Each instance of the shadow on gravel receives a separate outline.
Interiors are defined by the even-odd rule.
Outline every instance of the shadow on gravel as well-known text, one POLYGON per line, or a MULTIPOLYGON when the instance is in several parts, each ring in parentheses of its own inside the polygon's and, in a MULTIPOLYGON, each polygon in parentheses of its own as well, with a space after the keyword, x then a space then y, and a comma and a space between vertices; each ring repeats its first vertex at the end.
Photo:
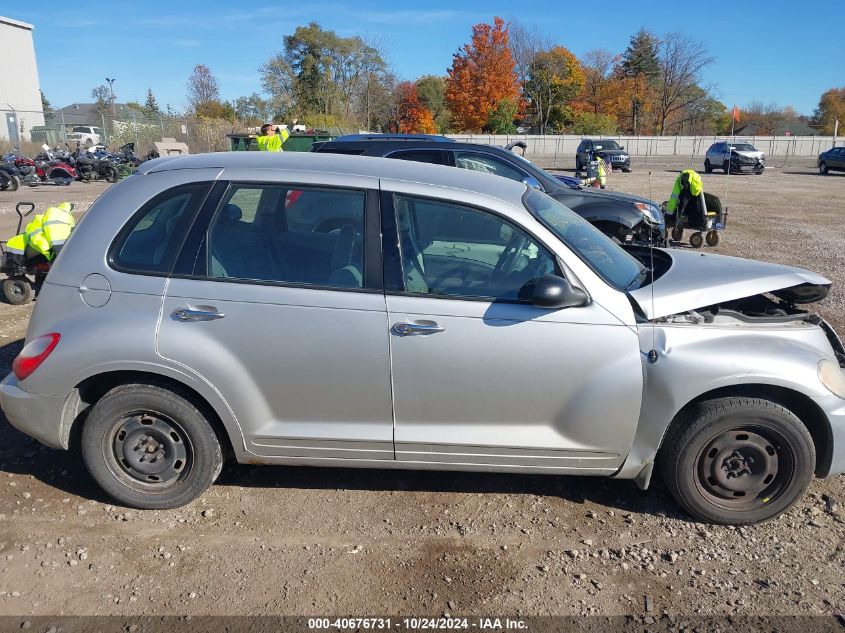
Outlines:
MULTIPOLYGON (((216 485, 255 488, 323 489, 460 493, 483 493, 551 496, 576 504, 591 502, 621 511, 662 515, 685 519, 660 483, 655 481, 649 491, 642 492, 631 482, 600 477, 548 476, 514 474, 417 471, 241 465, 231 461, 225 467, 216 485)), ((32 477, 56 489, 59 496, 72 495, 104 503, 114 503, 92 480, 82 462, 79 452, 50 449, 12 427, 0 412, 0 472, 32 477)), ((22 347, 24 341, 20 339, 0 347, 0 372, 4 377, 10 370, 12 361, 22 347)))
POLYGON ((783 174, 799 175, 806 176, 816 176, 821 178, 838 177, 845 177, 845 172, 830 172, 824 175, 818 173, 818 171, 782 171, 783 174))

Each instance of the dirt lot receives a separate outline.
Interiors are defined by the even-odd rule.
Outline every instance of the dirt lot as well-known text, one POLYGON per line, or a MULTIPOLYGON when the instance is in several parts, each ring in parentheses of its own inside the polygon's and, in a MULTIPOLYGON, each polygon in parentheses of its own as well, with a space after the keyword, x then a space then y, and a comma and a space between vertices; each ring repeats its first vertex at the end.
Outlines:
MULTIPOLYGON (((0 614, 411 614, 433 616, 444 614, 630 614, 644 618, 670 614, 840 614, 845 604, 845 477, 815 482, 802 502, 785 516, 762 526, 733 529, 695 523, 679 513, 660 485, 641 493, 632 483, 602 479, 227 466, 216 485, 189 508, 141 513, 111 504, 90 481, 77 455, 46 449, 11 428, 0 415, 0 614)), ((730 208, 730 224, 717 251, 814 268, 835 282, 834 291, 817 309, 845 333, 845 176, 819 177, 809 163, 799 168, 771 169, 761 176, 704 175, 705 188, 721 195, 730 208)), ((68 188, 0 193, 0 239, 12 234, 13 200, 31 199, 41 204, 68 198, 85 208, 104 186, 75 184, 68 188)), ((664 200, 668 196, 678 165, 636 165, 633 174, 612 174, 611 187, 664 200)), ((5 374, 21 344, 31 308, 0 304, 0 373, 5 374)))

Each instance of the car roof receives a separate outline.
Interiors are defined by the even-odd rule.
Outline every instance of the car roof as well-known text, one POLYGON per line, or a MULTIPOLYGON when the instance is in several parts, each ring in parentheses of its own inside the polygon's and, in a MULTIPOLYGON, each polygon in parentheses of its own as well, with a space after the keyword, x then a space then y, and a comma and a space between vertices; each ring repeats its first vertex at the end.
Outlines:
POLYGON ((175 170, 208 168, 287 171, 300 173, 306 171, 427 184, 461 190, 502 200, 523 209, 521 200, 528 186, 523 183, 499 176, 439 165, 374 157, 357 156, 329 153, 299 152, 248 152, 222 152, 160 158, 145 162, 140 165, 136 174, 141 175, 175 170))
POLYGON ((423 140, 442 142, 455 142, 454 139, 439 135, 417 134, 351 134, 338 137, 329 142, 371 141, 394 140, 404 140, 408 141, 423 140))
POLYGON ((377 135, 377 136, 358 139, 342 140, 343 137, 318 144, 319 151, 332 148, 359 149, 363 152, 368 152, 372 150, 377 150, 381 153, 386 153, 398 149, 408 149, 412 148, 423 149, 454 150, 469 149, 510 153, 512 152, 500 146, 481 143, 473 143, 457 142, 449 138, 447 143, 437 138, 424 138, 426 137, 400 139, 392 138, 388 135, 377 135))

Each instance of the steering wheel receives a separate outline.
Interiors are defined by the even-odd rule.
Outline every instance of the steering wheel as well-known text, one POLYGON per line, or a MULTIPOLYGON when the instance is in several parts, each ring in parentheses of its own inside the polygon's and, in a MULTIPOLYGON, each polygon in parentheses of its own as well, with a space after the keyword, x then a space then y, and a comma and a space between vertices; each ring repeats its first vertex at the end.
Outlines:
POLYGON ((490 277, 495 279, 510 273, 520 252, 524 247, 526 240, 524 236, 519 233, 514 233, 502 253, 490 277))

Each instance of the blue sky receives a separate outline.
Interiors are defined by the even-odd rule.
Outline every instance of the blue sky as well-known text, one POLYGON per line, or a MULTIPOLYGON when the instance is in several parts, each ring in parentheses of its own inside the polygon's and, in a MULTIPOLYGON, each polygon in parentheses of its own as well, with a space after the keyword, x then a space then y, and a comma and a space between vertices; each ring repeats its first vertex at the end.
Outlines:
POLYGON ((356 34, 381 41, 399 77, 412 80, 423 74, 444 74, 455 51, 469 39, 472 24, 491 21, 494 15, 535 27, 579 56, 594 47, 623 52, 631 35, 642 26, 659 34, 681 30, 703 39, 716 60, 706 73, 706 81, 714 85, 714 94, 729 107, 756 101, 792 106, 802 113, 811 114, 824 90, 845 85, 845 64, 840 37, 833 35, 845 12, 842 1, 788 2, 782 0, 697 3, 632 0, 569 3, 489 0, 407 2, 391 0, 273 2, 256 0, 248 4, 221 0, 189 1, 144 0, 131 2, 89 0, 84 3, 39 3, 2 3, 2 15, 35 24, 34 36, 42 89, 55 107, 90 101, 90 90, 108 77, 116 77, 114 87, 118 101, 143 100, 149 85, 162 107, 184 108, 185 83, 195 63, 206 64, 218 78, 224 100, 260 91, 258 67, 282 47, 282 37, 312 20, 343 35, 356 34))

